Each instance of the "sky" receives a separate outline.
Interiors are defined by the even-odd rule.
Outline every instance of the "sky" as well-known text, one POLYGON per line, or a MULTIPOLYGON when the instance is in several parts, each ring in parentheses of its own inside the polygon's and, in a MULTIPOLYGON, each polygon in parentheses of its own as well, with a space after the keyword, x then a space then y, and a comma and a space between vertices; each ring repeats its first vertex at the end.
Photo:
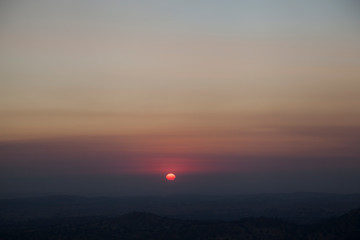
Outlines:
POLYGON ((240 1, 228 0, 140 1, 90 0, 64 1, 38 0, 9 0, 0 2, 0 177, 1 197, 55 193, 99 195, 183 194, 225 194, 309 191, 350 193, 360 191, 360 5, 357 1, 317 0, 292 1, 286 0, 240 1), (177 174, 176 183, 170 185, 164 180, 168 171, 177 174))

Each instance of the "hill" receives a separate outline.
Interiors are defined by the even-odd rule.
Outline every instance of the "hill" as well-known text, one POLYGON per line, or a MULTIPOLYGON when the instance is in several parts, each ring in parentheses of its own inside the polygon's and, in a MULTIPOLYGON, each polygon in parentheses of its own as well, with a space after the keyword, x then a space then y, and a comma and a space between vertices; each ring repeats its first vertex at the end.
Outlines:
POLYGON ((79 240, 84 239, 121 239, 125 240, 146 239, 174 239, 181 240, 196 239, 200 240, 205 239, 226 239, 230 240, 235 239, 248 239, 279 240, 286 239, 313 240, 358 239, 360 226, 360 209, 356 209, 344 215, 337 218, 327 220, 319 224, 307 225, 297 225, 274 219, 264 218, 247 218, 236 221, 210 221, 188 220, 175 219, 156 215, 148 213, 135 212, 115 217, 87 217, 35 220, 18 223, 10 223, 1 225, 0 232, 0 239, 12 240, 17 239, 31 240, 36 239, 75 239, 79 240))
POLYGON ((282 194, 263 194, 228 196, 151 196, 117 197, 90 197, 68 196, 50 196, 33 198, 11 199, 4 199, 0 200, 0 221, 21 221, 42 218, 59 218, 89 216, 114 216, 136 211, 141 212, 147 212, 170 217, 182 219, 207 220, 222 220, 226 221, 235 220, 248 217, 261 217, 281 219, 288 222, 299 224, 304 224, 317 223, 327 218, 339 216, 352 209, 360 208, 360 194, 349 194, 345 195, 339 194, 311 193, 292 193, 282 194))

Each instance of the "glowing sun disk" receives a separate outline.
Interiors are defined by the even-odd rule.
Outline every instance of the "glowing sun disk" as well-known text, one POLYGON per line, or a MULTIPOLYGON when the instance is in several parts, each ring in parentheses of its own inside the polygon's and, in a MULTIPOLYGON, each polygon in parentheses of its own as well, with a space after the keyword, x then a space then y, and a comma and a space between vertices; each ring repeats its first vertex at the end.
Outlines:
POLYGON ((174 181, 176 177, 176 175, 172 173, 168 173, 166 176, 166 179, 170 181, 174 181))

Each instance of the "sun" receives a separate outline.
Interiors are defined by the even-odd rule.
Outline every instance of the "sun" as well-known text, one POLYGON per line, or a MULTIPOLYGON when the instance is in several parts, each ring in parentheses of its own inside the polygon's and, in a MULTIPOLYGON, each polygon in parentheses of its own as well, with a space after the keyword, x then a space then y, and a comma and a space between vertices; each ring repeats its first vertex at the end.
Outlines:
POLYGON ((168 173, 166 176, 166 179, 170 181, 174 181, 176 177, 176 175, 172 173, 168 173))

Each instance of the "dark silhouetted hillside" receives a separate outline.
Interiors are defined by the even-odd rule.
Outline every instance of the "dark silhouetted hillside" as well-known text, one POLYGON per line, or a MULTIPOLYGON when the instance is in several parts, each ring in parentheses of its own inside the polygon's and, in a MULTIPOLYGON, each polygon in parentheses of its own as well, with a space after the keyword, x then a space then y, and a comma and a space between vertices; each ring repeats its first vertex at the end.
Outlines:
POLYGON ((252 217, 261 217, 281 219, 288 222, 300 224, 307 224, 320 222, 321 220, 342 215, 348 211, 360 207, 360 194, 350 194, 346 195, 338 194, 310 193, 289 193, 285 194, 265 194, 249 195, 227 196, 150 196, 128 197, 95 197, 91 198, 74 196, 53 196, 34 198, 12 199, 4 199, 0 200, 0 221, 20 221, 41 218, 56 218, 90 216, 114 216, 136 211, 143 212, 148 212, 164 216, 183 219, 210 220, 237 220, 241 218, 252 217))
POLYGON ((337 218, 330 219, 318 224, 308 225, 297 225, 274 219, 264 218, 247 218, 236 221, 211 221, 185 220, 169 218, 147 213, 136 212, 123 215, 116 217, 88 217, 66 218, 35 220, 21 222, 2 224, 0 230, 0 239, 6 239, 10 240, 19 239, 75 239, 79 240, 84 239, 155 239, 159 240, 166 239, 184 240, 195 239, 201 240, 204 239, 247 239, 280 240, 284 239, 315 240, 330 240, 337 239, 352 240, 359 239, 360 219, 360 209, 357 209, 337 218))

